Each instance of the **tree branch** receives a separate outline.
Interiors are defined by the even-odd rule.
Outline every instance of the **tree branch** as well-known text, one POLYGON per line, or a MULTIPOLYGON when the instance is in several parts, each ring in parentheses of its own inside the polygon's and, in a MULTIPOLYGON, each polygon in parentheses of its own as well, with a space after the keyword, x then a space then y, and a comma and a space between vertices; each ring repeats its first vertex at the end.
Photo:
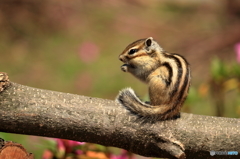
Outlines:
MULTIPOLYGON (((240 154, 240 120, 232 118, 225 118, 197 115, 182 113, 180 118, 173 120, 161 121, 154 123, 143 122, 134 115, 132 115, 120 105, 114 101, 71 94, 39 89, 21 85, 13 82, 9 82, 6 74, 0 72, 0 118, 1 124, 0 131, 4 132, 33 135, 69 139, 78 141, 95 143, 107 146, 119 147, 140 155, 152 157, 179 158, 184 158, 186 153, 186 158, 222 158, 223 156, 215 156, 211 157, 209 151, 238 151, 240 154)), ((239 158, 239 156, 224 156, 226 158, 239 158)))

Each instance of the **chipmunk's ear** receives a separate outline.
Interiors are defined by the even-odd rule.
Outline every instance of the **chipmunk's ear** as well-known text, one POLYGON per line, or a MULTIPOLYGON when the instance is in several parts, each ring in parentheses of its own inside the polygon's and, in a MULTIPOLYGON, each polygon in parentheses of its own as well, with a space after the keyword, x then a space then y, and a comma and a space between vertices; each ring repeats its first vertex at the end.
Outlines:
POLYGON ((153 43, 153 38, 151 37, 147 38, 145 41, 145 45, 148 47, 152 45, 153 43))

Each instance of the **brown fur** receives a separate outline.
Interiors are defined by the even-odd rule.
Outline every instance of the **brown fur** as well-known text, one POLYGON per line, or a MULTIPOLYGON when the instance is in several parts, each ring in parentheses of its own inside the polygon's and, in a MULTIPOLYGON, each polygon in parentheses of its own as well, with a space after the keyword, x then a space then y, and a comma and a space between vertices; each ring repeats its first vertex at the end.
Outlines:
POLYGON ((126 89, 121 92, 118 97, 118 101, 126 107, 132 112, 140 116, 147 117, 153 117, 159 119, 168 119, 173 117, 179 114, 180 109, 187 96, 190 83, 190 70, 187 61, 181 56, 177 54, 173 54, 165 52, 159 45, 159 44, 150 37, 146 39, 141 39, 134 42, 127 46, 125 50, 119 55, 119 59, 125 63, 122 67, 123 72, 128 72, 134 75, 135 77, 148 84, 149 89, 150 105, 143 102, 138 99, 133 90, 126 89), (130 49, 137 49, 137 52, 129 54, 130 49), (127 94, 130 97, 126 97, 127 94))

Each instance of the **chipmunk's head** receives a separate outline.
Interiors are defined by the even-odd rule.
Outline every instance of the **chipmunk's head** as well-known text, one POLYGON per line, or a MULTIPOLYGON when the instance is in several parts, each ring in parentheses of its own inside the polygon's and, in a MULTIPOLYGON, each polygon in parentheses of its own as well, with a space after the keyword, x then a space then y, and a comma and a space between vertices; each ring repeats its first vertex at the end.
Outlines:
POLYGON ((147 38, 138 40, 128 45, 125 49, 119 56, 119 60, 121 61, 130 67, 135 68, 147 69, 145 68, 147 67, 151 68, 153 64, 155 64, 159 57, 158 54, 160 54, 163 50, 155 40, 151 37, 147 38))
POLYGON ((142 56, 149 56, 153 55, 157 52, 159 52, 163 51, 163 50, 155 40, 151 37, 144 39, 142 39, 138 40, 128 45, 125 49, 119 56, 119 60, 120 60, 125 63, 133 59, 138 58, 142 56))

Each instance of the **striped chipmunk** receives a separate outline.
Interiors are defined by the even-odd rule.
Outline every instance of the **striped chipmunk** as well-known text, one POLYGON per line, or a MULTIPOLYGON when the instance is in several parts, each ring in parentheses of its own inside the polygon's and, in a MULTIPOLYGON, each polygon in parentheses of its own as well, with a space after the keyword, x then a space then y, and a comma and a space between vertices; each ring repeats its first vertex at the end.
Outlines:
POLYGON ((161 120, 172 119, 176 118, 180 116, 180 110, 187 96, 190 85, 190 79, 191 81, 189 64, 184 57, 178 54, 166 52, 152 37, 147 38, 138 40, 128 45, 123 52, 119 55, 119 59, 124 63, 121 67, 121 71, 130 73, 143 82, 148 84, 150 102, 149 104, 141 101, 132 89, 128 88, 121 90, 116 99, 119 103, 128 109, 132 113, 137 115, 142 118, 150 118, 156 120, 161 120))

